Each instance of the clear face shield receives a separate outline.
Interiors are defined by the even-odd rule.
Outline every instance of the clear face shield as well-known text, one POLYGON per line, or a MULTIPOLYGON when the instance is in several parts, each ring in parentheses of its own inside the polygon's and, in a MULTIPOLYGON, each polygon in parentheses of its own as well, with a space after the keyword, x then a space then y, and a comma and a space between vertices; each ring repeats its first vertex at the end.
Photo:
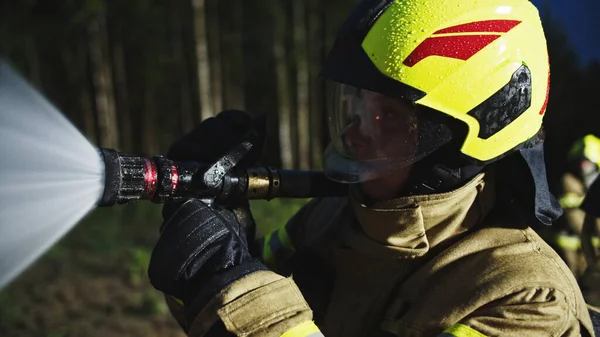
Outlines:
POLYGON ((333 180, 345 183, 357 183, 375 179, 392 174, 417 162, 451 140, 453 134, 447 125, 436 121, 419 109, 411 102, 347 85, 336 83, 331 98, 328 120, 331 142, 325 152, 325 173, 333 180))

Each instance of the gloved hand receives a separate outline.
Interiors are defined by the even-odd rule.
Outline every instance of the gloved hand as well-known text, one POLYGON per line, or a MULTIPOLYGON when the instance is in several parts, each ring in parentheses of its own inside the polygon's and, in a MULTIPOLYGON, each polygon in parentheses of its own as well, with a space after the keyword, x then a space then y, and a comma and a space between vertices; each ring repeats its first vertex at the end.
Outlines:
POLYGON ((260 262, 250 256, 246 241, 239 234, 244 230, 233 213, 226 209, 210 206, 197 199, 190 199, 183 204, 167 222, 151 257, 149 272, 150 282, 158 289, 182 301, 183 305, 170 306, 176 319, 190 336, 271 336, 308 334, 321 336, 317 327, 312 321, 312 311, 291 278, 285 278, 270 271, 260 262), (177 316, 172 308, 177 307, 177 316))
POLYGON ((191 320, 211 298, 234 281, 259 270, 268 270, 265 266, 250 256, 246 240, 240 234, 244 228, 238 221, 232 211, 216 206, 210 206, 197 199, 190 199, 183 204, 164 225, 163 231, 152 253, 148 272, 151 283, 157 289, 182 301, 185 306, 187 319, 191 320))
POLYGON ((230 149, 243 141, 249 131, 254 130, 258 136, 252 150, 248 154, 237 166, 245 167, 256 164, 262 154, 265 138, 265 121, 264 116, 253 117, 243 111, 237 110, 227 110, 219 113, 216 117, 209 118, 203 121, 193 130, 172 144, 167 154, 168 159, 179 161, 194 161, 208 164, 212 164, 216 161, 230 149))
MULTIPOLYGON (((253 131, 253 147, 247 155, 238 163, 237 167, 249 167, 256 164, 260 160, 264 147, 266 122, 264 116, 253 117, 241 110, 227 110, 219 113, 216 117, 208 118, 195 127, 192 131, 173 143, 167 154, 167 158, 177 161, 192 161, 207 164, 213 164, 233 147, 245 140, 249 133, 253 131)), ((253 227, 253 222, 247 200, 243 200, 240 204, 231 205, 239 216, 243 215, 246 227, 253 227)), ((183 202, 169 201, 164 204, 162 216, 166 222, 183 202)), ((254 229, 250 228, 251 235, 254 229)))
MULTIPOLYGON (((191 199, 178 203, 166 203, 163 211, 164 223, 161 235, 152 253, 148 275, 155 288, 182 301, 183 306, 174 303, 168 298, 172 312, 183 328, 191 335, 225 335, 225 330, 234 335, 251 335, 256 332, 265 330, 274 335, 279 335, 297 327, 305 331, 307 326, 314 330, 316 326, 311 322, 312 312, 293 281, 271 272, 250 254, 244 232, 247 223, 239 219, 252 220, 251 216, 243 218, 238 216, 238 209, 244 208, 249 211, 247 205, 235 205, 235 211, 214 205, 210 206, 197 199, 191 199)), ((254 119, 239 111, 227 111, 203 122, 193 131, 175 143, 167 155, 172 160, 214 163, 233 146, 245 140, 245 134, 252 128, 264 136, 264 120, 254 119)), ((264 138, 259 137, 258 142, 238 166, 252 165, 258 159, 264 138)))
MULTIPOLYGON (((235 212, 215 205, 209 206, 195 198, 181 201, 167 201, 163 208, 163 224, 161 228, 161 236, 153 251, 149 269, 150 281, 157 289, 184 302, 187 312, 195 312, 193 308, 203 304, 192 305, 209 299, 223 288, 230 282, 264 266, 253 264, 249 253, 245 230, 249 227, 252 242, 254 226, 247 201, 234 206, 235 212), (240 267, 239 271, 233 267, 245 265, 250 262, 251 267, 240 267), (247 215, 238 218, 235 213, 247 215), (202 299, 197 299, 202 290, 202 299)), ((179 161, 194 161, 211 165, 232 148, 246 139, 250 131, 255 133, 252 138, 254 147, 237 166, 253 165, 260 158, 264 141, 264 118, 253 118, 244 112, 236 110, 220 112, 216 117, 207 119, 172 145, 167 155, 169 159, 179 161)))

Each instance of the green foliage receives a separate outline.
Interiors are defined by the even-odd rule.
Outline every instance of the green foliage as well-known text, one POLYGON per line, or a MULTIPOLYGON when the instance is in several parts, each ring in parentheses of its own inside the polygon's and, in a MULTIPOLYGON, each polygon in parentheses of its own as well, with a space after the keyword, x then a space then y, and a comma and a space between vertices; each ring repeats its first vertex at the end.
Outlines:
POLYGON ((138 285, 142 283, 146 279, 149 262, 150 262, 151 252, 148 248, 136 247, 128 250, 127 268, 129 281, 134 285, 138 285))
POLYGON ((274 199, 269 201, 263 200, 254 200, 250 201, 252 213, 257 225, 258 236, 264 235, 284 225, 303 205, 307 203, 310 199, 274 199))
POLYGON ((73 20, 72 18, 74 24, 78 24, 85 23, 92 17, 106 11, 106 0, 86 0, 82 2, 78 1, 69 5, 72 10, 74 9, 73 20))
POLYGON ((58 244, 49 249, 46 253, 43 258, 46 259, 53 261, 59 261, 67 259, 69 255, 69 249, 68 249, 63 245, 58 244))
POLYGON ((160 292, 156 291, 147 291, 140 294, 137 298, 137 308, 138 313, 143 314, 154 316, 157 315, 164 315, 169 313, 168 307, 163 296, 160 292))
POLYGON ((69 329, 67 328, 64 328, 52 331, 51 331, 46 334, 46 337, 65 337, 69 336, 69 329))
POLYGON ((4 331, 15 324, 17 322, 23 317, 23 314, 21 308, 17 303, 8 293, 4 292, 0 292, 0 331, 4 331))

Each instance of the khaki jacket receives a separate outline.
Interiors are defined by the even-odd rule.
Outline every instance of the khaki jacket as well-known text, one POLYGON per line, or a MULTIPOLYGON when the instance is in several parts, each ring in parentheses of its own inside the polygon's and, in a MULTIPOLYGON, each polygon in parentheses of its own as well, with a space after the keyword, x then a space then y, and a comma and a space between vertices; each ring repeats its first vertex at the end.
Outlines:
POLYGON ((354 198, 315 199, 303 208, 287 225, 265 239, 263 252, 267 261, 274 261, 280 272, 293 274, 288 279, 271 272, 261 272, 238 281, 216 298, 191 324, 190 335, 201 336, 219 318, 228 330, 242 336, 279 336, 294 329, 300 323, 311 319, 310 306, 314 313, 312 318, 326 337, 384 336, 593 336, 592 324, 582 295, 572 274, 557 254, 529 227, 494 209, 495 199, 494 186, 483 173, 454 192, 434 195, 404 197, 366 207, 354 198))

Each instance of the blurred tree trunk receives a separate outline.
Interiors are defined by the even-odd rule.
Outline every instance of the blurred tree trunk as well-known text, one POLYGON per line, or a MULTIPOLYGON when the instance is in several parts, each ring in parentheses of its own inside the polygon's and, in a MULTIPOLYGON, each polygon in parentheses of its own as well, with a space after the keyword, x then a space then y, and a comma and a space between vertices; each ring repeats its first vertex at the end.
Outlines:
MULTIPOLYGON (((220 29, 221 20, 219 14, 219 7, 224 3, 221 1, 208 1, 206 6, 207 20, 207 26, 209 58, 211 81, 211 88, 213 107, 215 114, 222 110, 223 102, 223 96, 222 92, 223 88, 222 71, 221 35, 221 27, 220 29)), ((230 9, 231 4, 227 1, 225 4, 230 9)))
POLYGON ((76 115, 80 116, 81 125, 83 132, 91 142, 97 142, 96 125, 94 114, 94 109, 90 92, 89 79, 87 75, 89 66, 87 49, 85 44, 78 41, 75 44, 74 50, 67 48, 63 49, 62 54, 62 60, 67 71, 66 73, 70 88, 70 92, 76 97, 74 101, 77 102, 72 110, 76 111, 76 115))
POLYGON ((284 169, 289 169, 293 168, 293 157, 291 121, 291 106, 290 89, 288 73, 288 65, 285 51, 286 39, 286 18, 284 8, 280 0, 274 2, 273 7, 274 33, 273 54, 274 52, 277 89, 277 95, 279 123, 279 138, 281 162, 284 169))
POLYGON ((287 71, 287 82, 289 99, 290 121, 290 141, 291 145, 292 169, 297 169, 299 166, 299 141, 297 88, 297 68, 296 45, 294 37, 294 1, 280 0, 283 4, 285 12, 285 50, 284 54, 286 59, 287 71))
POLYGON ((133 152, 132 141, 132 136, 131 127, 132 123, 129 102, 129 94, 127 84, 127 74, 126 70, 124 48, 122 43, 115 33, 115 37, 113 47, 113 56, 116 92, 116 103, 118 114, 118 118, 121 146, 123 151, 128 152, 133 152))
POLYGON ((184 49, 182 15, 180 15, 180 9, 179 2, 175 1, 171 3, 171 24, 172 32, 171 41, 172 51, 179 87, 179 124, 180 132, 185 133, 191 130, 194 126, 192 110, 191 85, 190 84, 188 74, 188 67, 184 49))
POLYGON ((243 20, 242 0, 230 0, 227 6, 220 6, 220 17, 222 18, 221 35, 221 48, 223 55, 224 62, 222 62, 223 86, 223 109, 245 109, 244 102, 244 75, 245 77, 243 54, 242 26, 243 20))
POLYGON ((297 110, 298 158, 299 168, 303 170, 310 170, 310 135, 311 131, 309 128, 309 74, 307 36, 306 9, 306 3, 303 1, 293 1, 293 26, 296 67, 296 98, 297 110))
MULTIPOLYGON (((322 31, 322 35, 320 39, 322 50, 321 54, 323 58, 320 67, 324 62, 327 55, 333 46, 337 32, 343 23, 347 15, 356 2, 348 1, 333 1, 329 2, 323 2, 319 3, 321 11, 320 16, 322 31)), ((327 146, 329 138, 327 116, 329 111, 328 98, 333 94, 331 91, 332 87, 326 80, 320 80, 321 105, 323 110, 321 117, 322 132, 323 136, 321 139, 323 149, 327 146)))
POLYGON ((157 122, 158 118, 155 99, 155 95, 151 83, 151 79, 146 79, 144 89, 144 98, 142 122, 143 138, 143 155, 152 156, 159 153, 159 140, 157 132, 157 122))
POLYGON ((308 41, 310 41, 308 46, 309 54, 309 88, 310 142, 311 168, 316 169, 322 168, 323 156, 323 141, 327 138, 327 134, 323 132, 323 121, 326 114, 324 99, 324 81, 319 78, 319 72, 324 60, 325 47, 324 38, 324 13, 320 0, 309 0, 308 5, 308 41))
POLYGON ((39 89, 43 89, 41 75, 39 54, 35 39, 33 32, 28 32, 25 36, 24 45, 25 43, 25 53, 29 69, 29 78, 34 85, 39 89))
POLYGON ((208 43, 206 19, 206 11, 205 0, 192 0, 194 17, 195 48, 196 52, 199 92, 199 96, 201 107, 200 116, 202 120, 215 115, 214 106, 212 101, 211 78, 210 63, 208 49, 208 43))
POLYGON ((110 52, 108 46, 108 37, 105 18, 102 13, 92 19, 88 24, 88 31, 91 66, 93 77, 93 81, 95 92, 95 99, 97 115, 99 146, 119 149, 119 139, 115 105, 112 72, 110 61, 110 52))
POLYGON ((89 90, 90 89, 88 85, 81 85, 79 88, 79 98, 83 115, 84 126, 86 135, 88 139, 98 142, 99 138, 96 131, 96 126, 94 112, 94 108, 92 102, 92 97, 89 90))
POLYGON ((277 87, 274 50, 273 49, 275 29, 273 15, 271 11, 274 1, 270 0, 259 0, 251 1, 241 0, 243 12, 243 26, 242 35, 244 75, 244 104, 246 109, 255 114, 266 114, 266 132, 267 150, 262 164, 281 167, 281 157, 279 139, 279 119, 277 99, 277 87))

